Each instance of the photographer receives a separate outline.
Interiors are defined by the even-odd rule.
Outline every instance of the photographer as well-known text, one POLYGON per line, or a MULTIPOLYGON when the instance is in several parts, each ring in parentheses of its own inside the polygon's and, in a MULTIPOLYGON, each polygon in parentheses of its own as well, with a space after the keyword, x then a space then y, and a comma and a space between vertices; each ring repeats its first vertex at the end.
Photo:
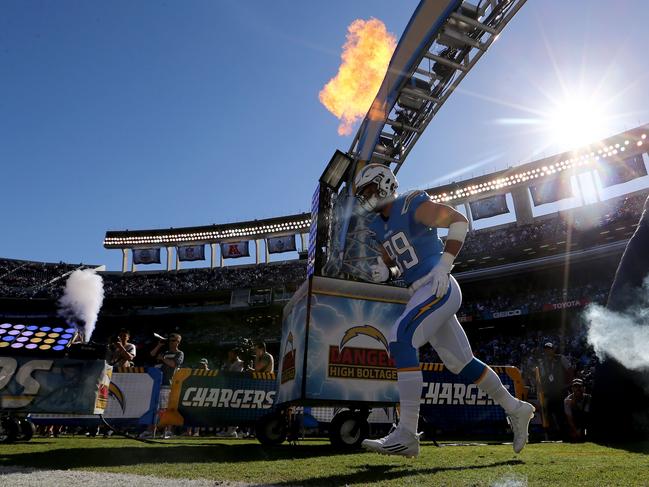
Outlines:
POLYGON ((133 360, 136 355, 136 348, 134 344, 129 342, 130 338, 130 332, 126 329, 121 329, 118 334, 111 343, 111 356, 109 362, 114 367, 133 367, 133 360))
MULTIPOLYGON (((178 348, 182 337, 176 333, 171 333, 168 339, 160 338, 159 343, 151 350, 150 355, 155 358, 158 363, 155 367, 160 367, 162 372, 163 378, 160 390, 158 409, 158 414, 156 420, 156 424, 159 420, 160 414, 167 409, 173 376, 177 368, 181 366, 184 360, 184 353, 178 348), (166 347, 166 351, 160 351, 166 347)), ((141 438, 151 437, 156 427, 153 425, 140 435, 141 438)), ((171 428, 165 427, 163 438, 166 439, 171 438, 171 428)))
POLYGON ((272 355, 267 352, 266 345, 263 341, 255 343, 255 366, 254 370, 257 372, 272 373, 274 369, 274 359, 272 355))
POLYGON ((181 336, 176 333, 172 333, 168 339, 161 339, 154 349, 150 353, 152 357, 155 357, 163 374, 163 379, 162 386, 165 387, 170 388, 175 370, 181 366, 184 360, 184 353, 178 348, 181 341, 181 336), (168 348, 164 352, 160 352, 164 347, 168 348))

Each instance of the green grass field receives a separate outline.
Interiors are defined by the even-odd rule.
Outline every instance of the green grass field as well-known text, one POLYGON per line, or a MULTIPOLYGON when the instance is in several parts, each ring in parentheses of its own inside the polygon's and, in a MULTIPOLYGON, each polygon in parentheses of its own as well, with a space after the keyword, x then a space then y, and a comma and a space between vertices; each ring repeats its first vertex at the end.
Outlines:
POLYGON ((306 440, 295 446, 287 445, 271 448, 264 447, 253 440, 225 440, 194 438, 165 440, 164 444, 146 444, 122 438, 62 438, 54 439, 35 439, 30 442, 0 446, 0 464, 52 469, 74 469, 150 475, 163 477, 239 481, 283 486, 304 485, 373 485, 377 486, 430 485, 569 485, 573 486, 592 485, 649 485, 649 444, 635 444, 620 448, 608 448, 589 443, 580 445, 545 443, 528 445, 521 455, 514 455, 510 445, 443 445, 439 448, 425 442, 418 460, 364 453, 343 454, 333 449, 326 440, 306 440))

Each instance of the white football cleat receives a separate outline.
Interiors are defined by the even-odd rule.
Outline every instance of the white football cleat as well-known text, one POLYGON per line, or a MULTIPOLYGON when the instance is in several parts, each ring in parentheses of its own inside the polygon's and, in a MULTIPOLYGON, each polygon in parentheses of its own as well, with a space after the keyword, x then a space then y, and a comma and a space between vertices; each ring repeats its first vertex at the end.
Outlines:
POLYGON ((417 457, 419 454, 419 435, 409 432, 397 427, 393 430, 385 437, 374 440, 367 439, 362 441, 362 447, 370 451, 376 452, 380 454, 391 455, 398 455, 408 457, 417 457))
POLYGON ((533 417, 536 409, 529 403, 521 401, 519 407, 513 412, 508 415, 507 418, 514 434, 513 447, 515 453, 520 453, 527 442, 528 438, 528 429, 530 421, 533 417))

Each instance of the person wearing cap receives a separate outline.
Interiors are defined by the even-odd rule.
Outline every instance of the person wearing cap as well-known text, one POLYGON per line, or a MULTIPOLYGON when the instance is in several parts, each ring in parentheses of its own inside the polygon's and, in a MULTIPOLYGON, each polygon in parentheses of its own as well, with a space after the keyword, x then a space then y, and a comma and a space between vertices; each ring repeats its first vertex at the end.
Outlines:
POLYGON ((573 369, 568 359, 563 355, 556 353, 554 344, 551 342, 544 343, 544 352, 539 364, 539 373, 541 382, 541 386, 544 398, 546 419, 545 423, 547 426, 546 433, 550 439, 559 439, 563 436, 564 430, 564 416, 563 403, 568 385, 572 379, 573 375, 573 369))
POLYGON ((572 381, 571 388, 571 393, 564 399, 564 412, 569 431, 570 440, 574 442, 584 442, 590 422, 591 395, 585 392, 584 382, 578 378, 572 381))

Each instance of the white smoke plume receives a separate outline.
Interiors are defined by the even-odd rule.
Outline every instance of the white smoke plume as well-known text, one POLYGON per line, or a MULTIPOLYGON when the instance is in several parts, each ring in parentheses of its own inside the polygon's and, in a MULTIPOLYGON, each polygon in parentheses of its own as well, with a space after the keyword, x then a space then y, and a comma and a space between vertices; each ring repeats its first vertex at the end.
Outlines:
POLYGON ((93 333, 100 309, 103 303, 104 295, 103 279, 98 275, 94 269, 85 269, 83 270, 76 270, 71 273, 66 282, 64 294, 59 301, 59 315, 66 319, 69 323, 75 323, 83 322, 84 326, 83 333, 85 342, 89 341, 93 333))
POLYGON ((588 326, 588 341, 593 347, 600 360, 607 356, 614 359, 630 370, 638 370, 649 369, 649 275, 644 281, 641 292, 638 293, 636 303, 623 312, 617 312, 595 304, 589 305, 585 311, 585 316, 588 326))

